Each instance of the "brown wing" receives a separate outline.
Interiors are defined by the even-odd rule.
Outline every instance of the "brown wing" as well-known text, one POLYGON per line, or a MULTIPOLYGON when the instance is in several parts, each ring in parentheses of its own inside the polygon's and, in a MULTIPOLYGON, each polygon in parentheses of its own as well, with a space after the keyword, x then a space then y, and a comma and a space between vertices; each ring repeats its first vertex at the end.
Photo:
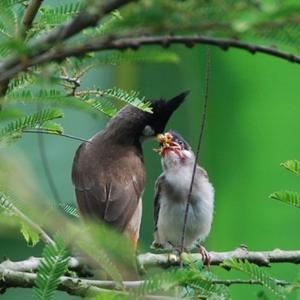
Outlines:
POLYGON ((158 230, 157 229, 157 225, 159 213, 160 207, 160 195, 162 182, 164 179, 164 174, 161 174, 156 181, 155 186, 154 206, 154 222, 155 226, 154 231, 158 230))
POLYGON ((118 153, 114 158, 114 152, 112 148, 109 156, 102 157, 99 154, 99 149, 93 149, 91 145, 84 144, 78 149, 74 160, 72 174, 72 178, 75 188, 78 208, 83 217, 91 218, 95 220, 100 221, 112 226, 118 230, 123 231, 134 213, 137 207, 144 188, 144 168, 141 159, 131 151, 125 155, 118 153))

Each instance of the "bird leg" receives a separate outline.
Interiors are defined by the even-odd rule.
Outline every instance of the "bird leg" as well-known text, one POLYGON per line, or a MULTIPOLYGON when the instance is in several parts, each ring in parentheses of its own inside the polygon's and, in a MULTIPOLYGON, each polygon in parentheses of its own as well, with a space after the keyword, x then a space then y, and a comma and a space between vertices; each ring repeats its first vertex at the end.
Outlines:
POLYGON ((211 257, 209 253, 204 246, 200 245, 197 246, 197 247, 199 251, 200 255, 201 253, 203 264, 205 265, 209 268, 210 268, 211 262, 211 257))

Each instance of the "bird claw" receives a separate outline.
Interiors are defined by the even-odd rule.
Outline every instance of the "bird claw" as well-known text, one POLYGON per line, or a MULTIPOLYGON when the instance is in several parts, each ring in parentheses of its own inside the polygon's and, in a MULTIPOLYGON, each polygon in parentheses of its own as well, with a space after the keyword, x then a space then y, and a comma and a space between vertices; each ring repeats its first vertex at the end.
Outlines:
POLYGON ((209 270, 211 263, 211 257, 208 251, 201 245, 199 245, 198 248, 200 255, 201 253, 203 264, 208 267, 209 270))

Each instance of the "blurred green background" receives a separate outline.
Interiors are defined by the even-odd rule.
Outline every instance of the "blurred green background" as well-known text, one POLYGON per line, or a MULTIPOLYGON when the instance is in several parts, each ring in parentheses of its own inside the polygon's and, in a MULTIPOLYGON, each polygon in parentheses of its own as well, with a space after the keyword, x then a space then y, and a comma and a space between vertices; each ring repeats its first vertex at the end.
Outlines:
MULTIPOLYGON (((205 242, 206 249, 213 251, 230 251, 244 243, 251 250, 300 249, 299 222, 299 213, 297 209, 268 198, 269 194, 278 190, 300 190, 300 179, 281 168, 279 164, 288 159, 300 159, 300 138, 299 134, 300 112, 300 69, 298 65, 260 54, 253 55, 239 50, 222 51, 214 48, 211 52, 211 78, 209 84, 209 100, 208 117, 202 150, 199 162, 207 171, 216 191, 214 220, 211 233, 205 242)), ((135 89, 148 98, 169 98, 185 90, 191 90, 188 98, 169 123, 166 129, 175 129, 183 135, 195 149, 197 143, 202 109, 205 69, 205 48, 199 45, 190 50, 182 46, 170 47, 178 53, 181 59, 180 63, 172 65, 122 65, 118 67, 106 67, 92 71, 83 81, 83 85, 105 87, 118 86, 127 90, 135 89)), ((73 156, 80 143, 58 137, 45 136, 44 140, 47 146, 47 154, 60 196, 65 202, 76 203, 70 175, 73 156)), ((151 149, 156 146, 153 140, 145 143, 144 151, 147 174, 147 184, 143 200, 143 218, 140 245, 140 252, 149 251, 149 246, 152 241, 153 224, 152 209, 154 183, 161 170, 159 157, 151 149)), ((16 144, 1 151, 14 158, 20 151, 30 162, 34 179, 47 199, 53 198, 42 167, 36 135, 27 135, 16 144)), ((101 116, 94 118, 87 114, 66 110, 63 122, 66 133, 73 134, 87 139, 105 126, 107 119, 101 116)), ((40 253, 41 247, 27 248, 20 234, 0 237, 0 254, 14 260, 26 258, 40 253)), ((288 280, 299 278, 299 267, 294 265, 280 264, 266 270, 277 278, 288 280)), ((233 299, 256 299, 260 287, 252 286, 235 286, 230 288, 233 299)), ((10 288, 1 298, 6 299, 31 299, 31 291, 10 288)), ((221 278, 243 278, 240 274, 225 271, 213 266, 212 270, 221 278)), ((57 299, 68 299, 73 297, 59 293, 57 299)), ((293 294, 290 299, 300 299, 300 295, 293 294)))

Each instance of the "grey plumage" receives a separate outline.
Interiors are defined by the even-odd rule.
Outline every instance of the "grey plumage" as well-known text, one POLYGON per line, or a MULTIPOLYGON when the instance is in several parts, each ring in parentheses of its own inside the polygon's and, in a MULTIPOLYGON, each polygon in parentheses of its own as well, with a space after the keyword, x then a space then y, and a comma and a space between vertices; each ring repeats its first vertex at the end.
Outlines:
MULTIPOLYGON (((157 178, 155 189, 154 212, 155 229, 153 247, 167 248, 180 247, 186 203, 190 186, 195 157, 189 145, 177 133, 174 139, 177 144, 181 138, 182 152, 185 158, 181 158, 173 151, 162 157, 163 173, 157 178)), ((208 178, 206 171, 197 165, 195 176, 191 198, 187 223, 185 241, 184 247, 188 249, 192 248, 200 241, 204 240, 209 233, 213 217, 214 195, 214 190, 208 178)))

